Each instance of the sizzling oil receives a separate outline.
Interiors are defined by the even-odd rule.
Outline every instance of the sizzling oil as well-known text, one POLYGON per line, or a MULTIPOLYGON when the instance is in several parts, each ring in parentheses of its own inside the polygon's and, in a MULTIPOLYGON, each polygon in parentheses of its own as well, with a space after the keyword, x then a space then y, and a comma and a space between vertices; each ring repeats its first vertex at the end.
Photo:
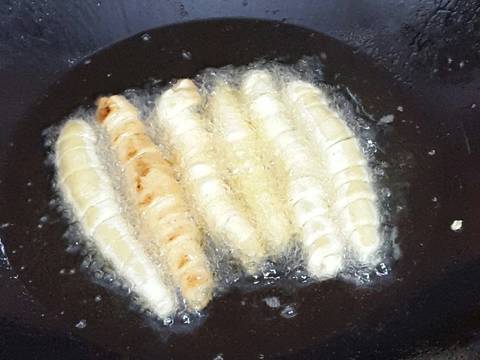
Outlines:
MULTIPOLYGON (((369 124, 370 116, 364 112, 358 111, 363 109, 361 104, 348 88, 344 89, 331 87, 329 91, 336 109, 354 132, 361 144, 362 150, 369 162, 370 170, 374 177, 379 200, 378 204, 383 220, 381 228, 383 243, 381 249, 383 260, 374 268, 363 268, 350 261, 345 264, 339 275, 340 279, 360 285, 372 285, 372 278, 388 275, 393 254, 394 237, 396 233, 393 217, 395 211, 391 209, 391 191, 381 183, 384 170, 389 164, 378 158, 379 147, 376 141, 376 130, 369 124)), ((229 290, 233 286, 248 292, 264 287, 287 281, 296 286, 305 286, 315 281, 305 270, 302 260, 302 252, 298 245, 294 244, 278 258, 266 262, 257 274, 250 276, 245 276, 229 252, 212 242, 207 230, 205 248, 213 269, 217 285, 216 296, 229 290)), ((195 79, 205 96, 212 91, 213 84, 220 79, 233 86, 238 86, 238 81, 246 71, 254 69, 268 70, 278 79, 301 79, 319 85, 323 82, 323 64, 318 58, 311 57, 302 59, 294 65, 286 66, 276 62, 257 62, 244 67, 227 66, 219 69, 209 68, 199 73, 195 79)), ((95 282, 111 288, 115 293, 132 294, 130 287, 121 280, 101 255, 96 252, 94 243, 82 236, 82 232, 69 210, 59 199, 55 199, 55 204, 71 225, 67 233, 67 251, 71 253, 79 252, 83 258, 82 268, 87 270, 95 282)), ((103 129, 95 123, 91 108, 78 108, 69 118, 79 117, 87 120, 93 125, 99 137, 97 152, 109 174, 115 189, 120 196, 122 214, 134 228, 136 237, 146 236, 140 227, 139 217, 135 215, 132 199, 128 196, 118 160, 110 148, 109 141, 103 129)), ((127 89, 122 94, 134 104, 140 111, 141 116, 145 121, 147 132, 156 142, 164 154, 173 162, 173 152, 165 143, 165 138, 154 124, 154 100, 159 94, 159 90, 146 86, 142 89, 127 89)), ((175 323, 190 324, 199 314, 193 317, 180 306, 176 319, 164 319, 164 324, 171 326, 175 323)), ((58 125, 46 131, 46 147, 52 147, 58 134, 58 125)), ((286 304, 281 311, 282 317, 289 318, 296 316, 293 306, 286 304)), ((232 180, 232 174, 222 172, 223 179, 229 184, 232 180)), ((235 193, 235 200, 240 203, 245 203, 241 193, 235 193)), ((227 168, 219 155, 218 165, 222 168, 227 168)), ((387 125, 392 121, 386 122, 382 116, 378 124, 387 125)), ((281 194, 281 203, 287 203, 286 194, 281 194)), ((54 154, 49 154, 49 163, 53 163, 54 154)), ((271 163, 270 168, 280 167, 278 163, 271 163)), ((181 171, 177 168, 178 179, 182 180, 181 171)), ((192 207, 191 212, 198 215, 199 210, 192 207)), ((68 271, 62 268, 59 273, 63 275, 68 271)), ((67 273, 72 273, 76 269, 70 269, 67 273)), ((398 250, 394 256, 398 258, 398 250)), ((266 146, 260 141, 260 146, 266 146)))

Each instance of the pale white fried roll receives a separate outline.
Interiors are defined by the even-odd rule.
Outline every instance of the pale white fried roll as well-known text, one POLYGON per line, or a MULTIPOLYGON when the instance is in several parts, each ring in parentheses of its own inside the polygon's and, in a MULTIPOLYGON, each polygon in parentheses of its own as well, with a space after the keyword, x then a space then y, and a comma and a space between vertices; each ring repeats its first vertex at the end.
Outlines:
POLYGON ((160 261, 164 261, 169 274, 176 284, 190 309, 199 310, 207 305, 212 296, 213 278, 208 261, 201 244, 203 236, 190 214, 182 189, 176 179, 171 165, 165 158, 158 146, 156 146, 146 132, 137 109, 122 96, 112 96, 108 98, 100 98, 97 103, 97 120, 106 130, 109 135, 112 146, 118 156, 122 170, 125 175, 128 191, 135 204, 135 209, 145 232, 149 234, 148 248, 159 256, 160 261))
POLYGON ((223 155, 215 153, 210 133, 206 129, 206 120, 201 112, 202 98, 195 84, 190 79, 179 80, 175 85, 160 96, 156 104, 157 124, 165 133, 172 148, 178 159, 182 174, 182 179, 191 196, 196 208, 213 240, 220 246, 226 246, 248 272, 255 272, 265 255, 257 230, 246 214, 246 210, 235 198, 231 190, 222 177, 217 165, 216 157, 223 155))
POLYGON ((138 294, 145 306, 162 318, 172 314, 175 310, 176 304, 174 292, 167 286, 157 268, 146 254, 134 235, 133 230, 121 213, 120 205, 109 177, 96 152, 96 144, 97 138, 91 126, 85 121, 77 119, 68 121, 62 129, 56 144, 56 160, 58 183, 64 199, 72 209, 76 218, 80 223, 83 231, 106 260, 110 262, 117 273, 130 284, 132 291, 138 294))
POLYGON ((323 175, 320 163, 311 149, 306 144, 302 135, 294 127, 289 112, 283 103, 282 98, 270 73, 264 70, 251 70, 244 74, 241 85, 241 91, 248 108, 250 117, 260 134, 268 140, 271 147, 272 152, 283 165, 288 173, 287 186, 289 204, 293 210, 293 220, 299 231, 306 257, 307 267, 311 274, 319 278, 327 278, 335 276, 343 265, 344 245, 336 227, 331 218, 330 210, 322 180, 323 175))
POLYGON ((208 106, 217 152, 223 156, 230 175, 230 183, 235 190, 242 195, 251 210, 270 256, 277 256, 281 254, 287 249, 293 233, 287 214, 286 204, 282 203, 278 195, 279 189, 271 171, 265 167, 265 159, 261 151, 260 144, 254 130, 248 121, 246 115, 242 110, 237 92, 226 84, 218 82, 210 96, 208 106))
POLYGON ((295 114, 296 125, 308 138, 312 147, 318 149, 324 160, 327 170, 331 177, 335 193, 334 195, 335 211, 340 221, 340 225, 348 241, 349 247, 358 261, 368 265, 375 265, 378 261, 378 251, 382 243, 379 230, 380 220, 377 204, 377 200, 369 172, 368 165, 360 146, 353 132, 337 111, 333 110, 324 91, 305 81, 297 80, 287 83, 284 91, 287 102, 295 114))

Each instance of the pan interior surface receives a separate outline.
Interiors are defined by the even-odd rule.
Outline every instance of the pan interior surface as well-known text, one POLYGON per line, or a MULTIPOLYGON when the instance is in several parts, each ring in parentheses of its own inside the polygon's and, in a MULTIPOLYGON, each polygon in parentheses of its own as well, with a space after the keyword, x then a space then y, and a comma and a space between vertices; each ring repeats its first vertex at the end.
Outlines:
MULTIPOLYGON (((395 335, 416 327, 423 337, 429 337, 423 316, 425 311, 442 313, 442 286, 451 286, 456 292, 464 289, 443 279, 440 269, 451 264, 461 235, 448 229, 456 203, 448 199, 450 192, 434 136, 437 130, 434 119, 426 118, 412 93, 404 90, 390 75, 372 65, 369 60, 336 40, 302 28, 277 22, 231 19, 187 23, 156 29, 119 42, 89 57, 62 77, 27 114, 16 130, 7 158, 1 196, 10 204, 6 221, 15 225, 6 228, 4 240, 7 256, 31 295, 45 306, 50 317, 89 342, 114 353, 134 355, 140 359, 161 356, 179 358, 251 358, 275 355, 291 356, 312 350, 327 355, 335 347, 337 354, 350 354, 343 344, 346 340, 358 351, 389 343, 395 335), (293 64, 306 56, 316 56, 322 60, 325 82, 339 87, 353 103, 358 100, 356 112, 377 130, 379 141, 378 158, 386 163, 382 180, 391 193, 397 239, 402 255, 390 274, 362 287, 335 280, 299 287, 285 280, 251 292, 233 288, 210 303, 200 324, 187 331, 173 332, 152 323, 129 307, 129 300, 91 281, 92 275, 80 270, 84 255, 67 253, 65 235, 68 225, 51 203, 57 196, 52 188, 53 170, 45 164, 47 154, 42 133, 46 128, 58 123, 79 106, 91 106, 99 95, 118 93, 130 88, 161 87, 173 79, 194 76, 207 67, 239 66, 263 59, 293 64), (432 287, 440 294, 437 298, 422 292, 424 287, 432 287), (393 123, 377 123, 386 115, 393 115, 393 123), (271 298, 278 299, 280 306, 271 306, 271 298)), ((480 245, 472 245, 471 257, 480 250, 480 245)))

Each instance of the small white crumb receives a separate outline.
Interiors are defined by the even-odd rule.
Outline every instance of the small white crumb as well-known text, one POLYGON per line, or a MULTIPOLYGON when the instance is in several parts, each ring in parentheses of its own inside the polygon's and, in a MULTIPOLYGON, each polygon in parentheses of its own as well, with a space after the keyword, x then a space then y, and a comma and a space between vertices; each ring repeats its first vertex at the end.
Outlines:
POLYGON ((388 124, 393 122, 394 120, 394 115, 390 114, 389 114, 379 118, 381 119, 377 122, 380 124, 388 124))
POLYGON ((476 108, 477 104, 476 106, 476 103, 473 103, 471 106, 472 109, 476 108))
POLYGON ((170 326, 174 324, 174 319, 170 317, 165 317, 167 318, 163 319, 163 324, 166 326, 170 326))
POLYGON ((278 297, 273 296, 271 297, 267 297, 263 299, 267 306, 271 308, 276 308, 280 307, 281 304, 279 299, 278 298, 278 297))
POLYGON ((79 329, 84 329, 87 325, 87 321, 84 319, 81 320, 74 326, 79 329))
POLYGON ((186 50, 182 50, 181 55, 183 59, 187 60, 191 60, 192 58, 192 53, 190 51, 186 50))
POLYGON ((398 106, 397 109, 397 111, 401 112, 405 111, 404 110, 403 106, 398 106))
POLYGON ((451 230, 457 232, 461 231, 463 226, 463 220, 454 220, 450 226, 451 230))
POLYGON ((432 199, 433 202, 438 202, 438 199, 435 195, 432 199))
POLYGON ((435 149, 431 149, 433 150, 428 151, 428 155, 433 156, 436 154, 436 150, 435 149))
POLYGON ((189 314, 184 314, 181 316, 181 320, 183 324, 187 324, 187 325, 191 323, 192 320, 189 314))

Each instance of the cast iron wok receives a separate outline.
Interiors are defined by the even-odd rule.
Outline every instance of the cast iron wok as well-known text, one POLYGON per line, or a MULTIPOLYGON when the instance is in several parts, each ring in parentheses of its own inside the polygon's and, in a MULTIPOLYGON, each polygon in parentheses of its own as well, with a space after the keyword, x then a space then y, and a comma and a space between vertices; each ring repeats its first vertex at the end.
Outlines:
POLYGON ((225 358, 285 357, 338 358, 396 358, 423 346, 441 346, 457 339, 470 340, 479 322, 477 309, 480 292, 475 283, 480 271, 479 260, 480 244, 475 240, 479 171, 473 168, 477 137, 464 138, 464 133, 453 132, 447 137, 444 124, 449 113, 442 114, 442 103, 435 109, 425 102, 366 57, 330 38, 306 29, 277 22, 229 19, 186 23, 148 31, 148 41, 139 34, 80 61, 78 65, 59 77, 34 104, 27 104, 22 116, 5 120, 7 138, 2 137, 1 204, 2 239, 11 267, 25 286, 25 297, 41 305, 42 311, 34 322, 21 322, 5 316, 3 320, 4 358, 31 354, 62 357, 73 347, 79 358, 95 357, 184 358, 213 358, 220 354, 225 358), (64 234, 67 225, 49 203, 54 196, 51 186, 52 171, 44 162, 46 154, 41 131, 61 120, 78 106, 91 104, 99 94, 114 93, 133 87, 142 87, 156 78, 158 87, 174 78, 191 76, 207 66, 242 65, 258 59, 278 59, 286 63, 295 62, 304 55, 325 55, 325 81, 351 91, 364 105, 357 110, 377 127, 375 120, 386 114, 395 114, 394 125, 378 128, 383 157, 398 166, 386 170, 385 182, 399 198, 391 204, 400 208, 396 223, 402 256, 392 267, 392 274, 363 289, 337 280, 299 288, 284 283, 249 293, 234 289, 211 302, 203 323, 191 332, 167 336, 129 308, 127 300, 94 283, 88 274, 79 270, 82 256, 66 254, 64 234), (263 298, 277 295, 283 304, 293 304, 298 314, 290 320, 266 306, 263 298), (448 228, 454 219, 464 219, 464 230, 458 234, 448 228), (468 142, 468 153, 455 152, 455 144, 468 142), (82 319, 88 325, 82 329, 74 327, 82 319))

